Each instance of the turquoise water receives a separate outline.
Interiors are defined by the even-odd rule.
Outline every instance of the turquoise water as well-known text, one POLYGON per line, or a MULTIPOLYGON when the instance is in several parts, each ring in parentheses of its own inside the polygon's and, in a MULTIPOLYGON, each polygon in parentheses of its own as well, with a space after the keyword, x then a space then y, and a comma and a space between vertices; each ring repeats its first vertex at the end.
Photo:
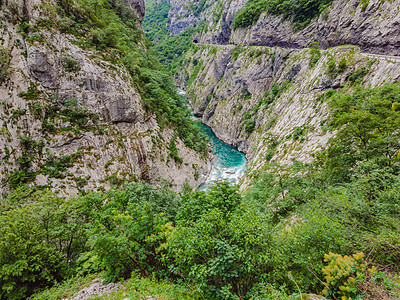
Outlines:
MULTIPOLYGON (((208 136, 211 140, 212 152, 215 156, 212 164, 212 169, 205 183, 199 187, 199 190, 206 190, 216 182, 223 180, 227 180, 233 184, 238 184, 246 169, 247 161, 244 154, 240 152, 235 148, 225 143, 218 139, 212 131, 210 127, 202 123, 201 125, 203 130, 208 136)), ((177 87, 178 94, 184 95, 187 93, 183 90, 177 87)))
POLYGON ((203 185, 199 187, 199 190, 206 190, 211 186, 217 181, 223 180, 227 180, 233 184, 237 184, 240 180, 244 173, 247 165, 247 161, 244 154, 240 152, 235 148, 225 143, 218 139, 212 131, 211 128, 204 124, 202 124, 202 128, 211 140, 212 152, 215 156, 212 165, 212 169, 209 176, 206 181, 203 185))

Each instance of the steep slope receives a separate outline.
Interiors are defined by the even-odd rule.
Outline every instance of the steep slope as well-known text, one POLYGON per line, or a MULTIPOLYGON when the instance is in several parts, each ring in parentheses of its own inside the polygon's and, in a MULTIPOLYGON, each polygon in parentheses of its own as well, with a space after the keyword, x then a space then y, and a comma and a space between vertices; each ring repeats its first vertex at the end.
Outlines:
MULTIPOLYGON (((395 55, 399 55, 400 39, 400 4, 399 0, 391 1, 372 0, 368 1, 353 0, 349 1, 341 0, 336 0, 307 26, 300 29, 293 24, 290 18, 277 14, 260 13, 263 9, 258 7, 260 17, 255 19, 255 24, 243 28, 239 25, 234 26, 236 14, 241 11, 241 19, 254 18, 251 11, 246 9, 248 0, 236 0, 224 1, 208 0, 199 2, 185 1, 171 1, 171 9, 169 14, 171 34, 175 35, 188 27, 203 21, 206 25, 200 37, 196 37, 200 44, 235 44, 266 46, 278 46, 288 48, 301 48, 308 47, 311 42, 318 42, 323 49, 336 46, 348 44, 359 46, 362 51, 395 55), (189 9, 194 6, 197 10, 189 9)), ((260 0, 254 2, 264 2, 260 0)), ((318 7, 313 9, 318 11, 318 7)))
POLYGON ((196 114, 202 117, 203 122, 210 126, 218 137, 228 143, 236 146, 245 153, 249 161, 246 183, 253 172, 270 168, 273 161, 284 165, 295 160, 306 162, 312 161, 314 154, 324 148, 330 137, 335 134, 326 125, 329 118, 329 110, 325 99, 336 90, 351 91, 356 85, 376 87, 385 82, 394 82, 399 79, 400 61, 387 59, 374 60, 360 53, 358 47, 338 47, 323 51, 315 49, 293 50, 275 47, 203 46, 187 54, 189 71, 180 77, 188 87, 188 92, 196 114))
MULTIPOLYGON (((24 183, 37 184, 67 193, 96 188, 101 189, 120 184, 126 180, 144 180, 159 184, 164 182, 176 188, 187 180, 193 186, 199 185, 209 168, 209 161, 194 150, 186 146, 168 123, 160 122, 149 102, 144 107, 143 96, 139 92, 140 82, 138 76, 139 68, 131 71, 117 59, 123 54, 112 43, 121 43, 113 40, 112 30, 119 31, 115 22, 103 30, 110 31, 105 35, 99 30, 87 28, 83 20, 93 20, 96 16, 85 16, 86 10, 73 2, 63 2, 61 6, 52 1, 20 1, 2 5, 0 17, 2 23, 0 48, 5 72, 0 83, 1 121, 0 145, 3 162, 0 166, 3 184, 1 191, 7 190, 9 185, 14 186, 24 183), (100 45, 90 44, 88 40, 99 41, 100 45), (67 32, 75 31, 73 36, 67 32), (105 48, 99 49, 104 44, 105 48)), ((144 11, 144 1, 125 1, 122 7, 117 0, 115 7, 116 15, 124 16, 139 27, 144 11)), ((140 28, 132 38, 139 52, 147 52, 140 28)))
MULTIPOLYGON (((313 20, 310 25, 301 30, 296 30, 292 23, 281 16, 273 16, 263 13, 255 25, 248 28, 239 29, 235 30, 230 39, 230 43, 237 44, 242 43, 248 45, 278 46, 292 48, 303 48, 308 46, 312 42, 318 42, 321 48, 325 49, 336 46, 349 44, 359 46, 362 51, 374 53, 381 53, 395 55, 400 55, 400 1, 383 1, 377 0, 365 1, 353 0, 349 1, 341 0, 337 0, 321 14, 317 20, 313 20)), ((204 39, 205 44, 209 39, 204 39)))

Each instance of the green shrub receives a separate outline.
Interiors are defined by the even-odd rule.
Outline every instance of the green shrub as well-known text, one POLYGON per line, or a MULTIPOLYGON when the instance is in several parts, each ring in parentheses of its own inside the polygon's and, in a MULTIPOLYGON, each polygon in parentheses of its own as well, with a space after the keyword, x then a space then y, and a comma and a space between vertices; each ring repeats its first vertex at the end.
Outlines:
MULTIPOLYGON (((372 89, 359 89, 351 94, 335 93, 330 99, 330 106, 332 110, 332 120, 330 125, 334 128, 338 130, 336 137, 331 140, 331 146, 328 150, 321 153, 331 176, 338 176, 344 180, 342 176, 349 179, 356 166, 360 163, 368 160, 383 168, 393 168, 399 158, 395 153, 400 147, 399 142, 394 133, 400 128, 400 123, 392 120, 398 120, 400 112, 393 109, 394 106, 400 94, 400 89, 398 84, 385 84, 384 86, 372 89)), ((356 74, 363 74, 366 69, 360 69, 361 73, 356 74)))
POLYGON ((332 0, 316 0, 308 1, 302 0, 295 3, 289 0, 275 0, 271 1, 261 0, 251 0, 247 2, 245 7, 234 17, 233 24, 234 29, 251 26, 256 23, 263 12, 273 15, 281 15, 286 19, 290 19, 297 28, 301 29, 310 23, 312 19, 316 17, 334 1, 332 0))
POLYGON ((254 120, 251 120, 247 121, 244 128, 246 133, 250 134, 255 130, 256 124, 256 120, 252 119, 254 120))
POLYGON ((350 73, 347 79, 350 83, 361 83, 363 79, 363 77, 369 73, 369 69, 366 67, 362 67, 350 73))
POLYGON ((169 147, 169 152, 170 150, 169 156, 175 160, 175 162, 179 163, 180 165, 183 161, 183 160, 178 154, 178 150, 176 146, 176 136, 172 138, 169 147))
POLYGON ((305 130, 304 127, 295 127, 293 131, 292 136, 294 140, 298 140, 304 133, 305 130))
POLYGON ((338 72, 344 72, 346 70, 347 66, 347 62, 346 58, 343 57, 343 59, 342 57, 338 64, 338 69, 337 67, 338 72))
POLYGON ((0 85, 4 83, 9 77, 10 76, 9 71, 10 64, 11 60, 11 57, 7 50, 3 48, 0 48, 0 85))
POLYGON ((26 299, 32 294, 65 278, 69 275, 70 269, 85 245, 86 239, 83 229, 82 219, 78 217, 79 213, 73 201, 67 201, 47 192, 37 192, 27 189, 17 189, 1 202, 6 204, 0 211, 0 287, 0 297, 7 299, 26 299))
POLYGON ((240 44, 238 45, 236 45, 231 54, 232 59, 235 61, 236 61, 239 56, 243 51, 244 50, 240 44))
POLYGON ((190 283, 198 287, 203 293, 205 299, 235 299, 240 295, 244 296, 249 292, 259 279, 257 275, 268 270, 269 249, 270 245, 268 237, 268 224, 263 222, 262 216, 255 214, 244 207, 240 207, 240 196, 236 193, 236 189, 231 187, 226 183, 220 183, 213 187, 210 193, 196 192, 184 196, 182 207, 178 213, 179 219, 179 225, 167 233, 167 242, 165 246, 169 256, 173 259, 169 265, 171 271, 178 276, 182 276, 190 283))
POLYGON ((145 32, 147 37, 152 41, 157 40, 159 43, 169 37, 169 31, 167 27, 168 19, 168 13, 170 9, 170 4, 165 1, 158 3, 154 1, 147 1, 146 6, 146 13, 142 23, 143 24, 143 28, 145 32))
POLYGON ((41 94, 42 94, 41 90, 40 92, 32 81, 30 84, 30 86, 26 92, 22 92, 18 94, 18 96, 26 100, 38 100, 41 94))
POLYGON ((321 52, 319 49, 319 43, 313 42, 315 43, 311 43, 310 48, 311 46, 310 55, 311 55, 309 63, 309 67, 312 68, 315 66, 321 57, 321 52))
POLYGON ((64 69, 68 72, 79 72, 80 70, 80 64, 77 60, 72 57, 68 55, 62 55, 60 59, 63 65, 64 69))

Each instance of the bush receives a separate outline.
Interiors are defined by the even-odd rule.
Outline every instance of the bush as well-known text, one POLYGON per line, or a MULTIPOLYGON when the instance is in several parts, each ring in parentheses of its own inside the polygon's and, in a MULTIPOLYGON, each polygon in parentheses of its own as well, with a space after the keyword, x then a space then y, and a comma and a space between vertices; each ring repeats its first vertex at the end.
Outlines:
POLYGON ((256 125, 256 120, 252 119, 254 120, 250 120, 246 122, 244 129, 246 133, 251 134, 253 132, 254 132, 256 125))
POLYGON ((0 213, 0 297, 8 299, 26 299, 32 294, 65 278, 70 274, 71 268, 85 245, 86 239, 83 229, 82 219, 78 217, 79 213, 74 203, 58 198, 54 194, 25 189, 17 189, 1 202, 7 204, 1 208, 0 213))
POLYGON ((246 295, 258 281, 259 275, 271 269, 268 264, 270 244, 268 236, 268 225, 262 217, 240 205, 240 197, 236 192, 235 188, 229 187, 229 183, 220 183, 213 187, 210 193, 196 192, 184 196, 182 207, 178 213, 179 219, 178 226, 167 233, 166 249, 170 258, 169 269, 178 276, 182 276, 191 284, 195 285, 203 292, 203 296, 208 299, 237 299, 246 295))
MULTIPOLYGON (((325 287, 323 294, 330 298, 332 297, 336 298, 340 296, 343 300, 355 298, 358 294, 357 283, 364 281, 367 264, 362 263, 362 259, 366 256, 362 252, 348 256, 344 256, 330 252, 329 254, 325 254, 325 259, 323 260, 329 264, 326 267, 322 269, 326 280, 325 287)), ((376 271, 375 267, 368 270, 372 274, 376 271)))
POLYGON ((165 275, 166 269, 162 261, 162 254, 157 250, 165 240, 163 232, 169 228, 167 216, 173 221, 176 212, 173 206, 177 203, 172 194, 160 191, 146 184, 129 184, 122 190, 113 190, 104 195, 98 194, 90 194, 84 198, 85 209, 89 210, 94 218, 90 231, 93 238, 90 243, 93 247, 92 254, 98 257, 106 271, 106 277, 111 280, 118 280, 122 278, 128 278, 135 269, 145 275, 153 274, 158 276, 165 275))
POLYGON ((319 49, 319 44, 317 43, 312 43, 310 47, 312 48, 310 51, 310 55, 311 55, 309 63, 309 67, 312 68, 315 66, 321 57, 321 52, 319 49))
POLYGON ((365 67, 361 67, 361 68, 354 71, 350 73, 347 79, 350 83, 361 83, 363 79, 363 77, 369 73, 369 69, 365 67))
POLYGON ((11 59, 11 57, 7 50, 3 48, 0 48, 0 85, 4 83, 9 77, 9 70, 11 59))
POLYGON ((80 70, 80 66, 79 62, 72 57, 67 55, 65 55, 60 58, 65 70, 68 72, 79 72, 80 70))
POLYGON ((295 3, 289 0, 275 0, 271 1, 263 0, 251 0, 246 3, 246 5, 235 17, 233 21, 233 28, 235 29, 250 26, 256 23, 263 12, 273 15, 281 15, 286 19, 290 19, 297 28, 301 29, 310 23, 312 19, 316 17, 334 1, 332 0, 314 0, 310 1, 300 0, 295 3))

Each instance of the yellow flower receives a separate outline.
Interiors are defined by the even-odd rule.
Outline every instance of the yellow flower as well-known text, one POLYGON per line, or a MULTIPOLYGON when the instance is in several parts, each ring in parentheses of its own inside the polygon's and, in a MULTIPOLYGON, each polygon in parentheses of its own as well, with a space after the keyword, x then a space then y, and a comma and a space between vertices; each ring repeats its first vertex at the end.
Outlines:
POLYGON ((377 270, 378 269, 374 266, 371 267, 371 268, 367 270, 370 274, 371 275, 373 275, 377 270))

